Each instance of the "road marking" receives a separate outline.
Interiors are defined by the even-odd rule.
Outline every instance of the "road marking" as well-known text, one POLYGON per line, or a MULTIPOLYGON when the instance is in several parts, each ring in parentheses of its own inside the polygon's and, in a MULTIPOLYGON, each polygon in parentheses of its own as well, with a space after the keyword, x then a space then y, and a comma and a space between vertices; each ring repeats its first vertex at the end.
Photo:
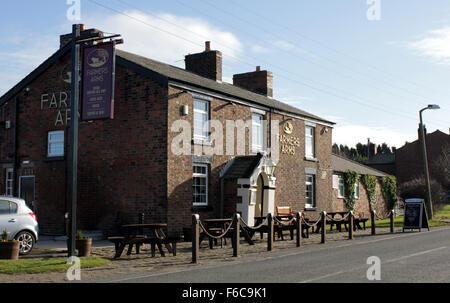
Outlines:
MULTIPOLYGON (((366 268, 365 264, 364 266, 360 266, 353 268, 349 270, 332 273, 321 276, 315 278, 302 281, 298 282, 299 283, 307 283, 320 280, 331 277, 339 275, 344 273, 348 273, 357 270, 364 269, 366 268)), ((395 262, 413 257, 426 254, 448 248, 445 246, 437 248, 436 248, 404 256, 397 258, 391 259, 387 261, 382 262, 382 264, 390 263, 395 262)))

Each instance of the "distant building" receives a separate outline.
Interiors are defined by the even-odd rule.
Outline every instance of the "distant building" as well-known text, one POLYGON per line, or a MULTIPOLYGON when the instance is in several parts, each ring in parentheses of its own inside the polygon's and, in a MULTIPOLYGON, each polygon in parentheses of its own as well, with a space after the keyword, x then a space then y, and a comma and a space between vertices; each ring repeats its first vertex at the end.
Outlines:
POLYGON ((376 154, 372 156, 367 160, 365 164, 368 166, 386 173, 390 175, 395 175, 396 173, 396 156, 393 152, 392 154, 376 154))
MULTIPOLYGON (((424 176, 423 165, 423 158, 421 146, 419 140, 415 141, 404 145, 404 146, 396 150, 396 175, 398 183, 401 184, 416 178, 424 176)), ((444 133, 438 130, 434 132, 426 135, 426 143, 429 168, 430 178, 439 181, 441 178, 438 170, 442 169, 444 168, 438 167, 433 163, 438 159, 444 148, 447 144, 450 145, 450 135, 444 133)))

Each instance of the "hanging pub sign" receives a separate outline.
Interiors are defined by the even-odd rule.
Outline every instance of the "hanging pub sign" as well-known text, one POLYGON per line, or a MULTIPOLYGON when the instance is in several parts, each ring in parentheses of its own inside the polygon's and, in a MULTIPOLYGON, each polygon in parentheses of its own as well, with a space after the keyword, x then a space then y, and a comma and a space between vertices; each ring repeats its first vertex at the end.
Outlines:
POLYGON ((419 232, 423 228, 429 228, 428 220, 427 215, 425 204, 423 199, 406 199, 404 205, 404 216, 403 233, 407 229, 419 229, 419 232))
POLYGON ((83 48, 82 85, 82 111, 81 120, 113 119, 114 115, 114 89, 115 67, 115 42, 109 42, 83 48))

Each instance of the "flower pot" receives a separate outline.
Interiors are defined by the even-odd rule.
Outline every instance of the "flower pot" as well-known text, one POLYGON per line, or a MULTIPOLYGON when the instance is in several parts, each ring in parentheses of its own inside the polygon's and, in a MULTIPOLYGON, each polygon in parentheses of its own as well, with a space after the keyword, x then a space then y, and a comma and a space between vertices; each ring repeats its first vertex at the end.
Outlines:
POLYGON ((19 256, 19 252, 20 244, 18 241, 10 241, 6 242, 0 242, 0 259, 18 260, 19 256))
POLYGON ((92 238, 86 238, 79 240, 77 238, 76 243, 76 248, 78 251, 78 256, 81 257, 89 257, 91 252, 92 242, 92 238))

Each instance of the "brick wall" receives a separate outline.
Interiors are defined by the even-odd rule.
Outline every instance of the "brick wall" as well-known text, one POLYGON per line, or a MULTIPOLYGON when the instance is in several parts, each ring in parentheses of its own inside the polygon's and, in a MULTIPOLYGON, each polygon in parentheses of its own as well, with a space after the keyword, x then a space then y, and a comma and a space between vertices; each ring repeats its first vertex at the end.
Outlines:
MULTIPOLYGON (((167 84, 162 84, 118 65, 116 72, 115 93, 115 120, 97 120, 93 122, 80 122, 79 128, 78 183, 78 221, 80 229, 110 229, 118 215, 123 222, 137 222, 138 212, 145 212, 148 218, 157 222, 167 222, 166 185, 167 106, 162 100, 167 99, 167 84)), ((35 199, 37 203, 37 213, 41 233, 60 234, 64 232, 64 217, 68 196, 68 175, 69 125, 55 124, 59 111, 65 123, 66 109, 70 109, 70 85, 63 81, 65 71, 70 70, 70 55, 67 55, 52 66, 29 85, 30 93, 26 96, 20 91, 18 149, 19 164, 28 159, 29 164, 22 164, 18 169, 16 176, 35 175, 35 199), (65 157, 57 160, 47 158, 47 133, 54 130, 65 130, 65 157), (48 94, 48 100, 41 109, 41 99, 43 94, 48 94), (61 93, 66 94, 68 99, 60 104, 59 100, 61 93), (57 100, 56 109, 51 101, 54 96, 57 100)))

